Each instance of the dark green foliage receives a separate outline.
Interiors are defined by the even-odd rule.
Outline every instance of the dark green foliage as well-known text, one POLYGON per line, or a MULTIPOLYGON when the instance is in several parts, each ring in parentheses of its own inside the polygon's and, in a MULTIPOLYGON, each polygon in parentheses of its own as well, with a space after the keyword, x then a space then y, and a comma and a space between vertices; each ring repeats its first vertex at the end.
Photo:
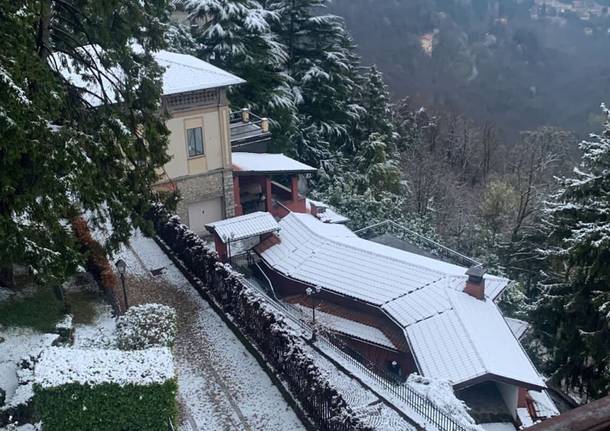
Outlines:
POLYGON ((21 2, 0 0, 0 185, 0 263, 9 269, 15 262, 28 267, 41 279, 61 277, 73 270, 80 259, 79 249, 64 221, 83 211, 89 212, 94 226, 108 222, 114 227, 106 248, 111 249, 128 238, 132 225, 147 228, 142 217, 151 199, 151 185, 156 179, 155 170, 168 160, 165 151, 168 132, 160 115, 161 72, 149 51, 162 47, 168 5, 166 0, 113 0, 109 1, 75 0, 54 1, 32 0, 21 2), (89 84, 84 92, 64 78, 58 71, 68 65, 89 84), (109 76, 108 68, 123 69, 124 79, 99 80, 101 75, 109 76), (98 98, 86 91, 101 83, 105 93, 98 98), (92 44, 97 48, 84 51, 79 47, 92 44), (133 49, 134 42, 144 47, 142 51, 133 49), (116 93, 121 103, 111 96, 116 93))
POLYGON ((196 54, 201 58, 237 75, 247 81, 242 85, 233 87, 229 91, 232 105, 236 110, 247 106, 259 115, 271 117, 273 129, 278 138, 286 133, 286 129, 292 129, 294 105, 289 86, 290 79, 284 72, 284 64, 287 58, 286 50, 270 27, 279 19, 277 15, 263 8, 259 2, 254 0, 190 0, 186 5, 192 19, 202 24, 193 32, 196 45, 196 54))
POLYGON ((153 430, 164 431, 168 430, 168 419, 175 421, 177 414, 176 396, 177 384, 172 380, 159 385, 139 386, 129 385, 121 387, 115 384, 104 384, 91 387, 87 385, 71 384, 45 389, 35 386, 35 410, 44 424, 44 429, 50 431, 80 431, 84 430, 99 431, 153 430))
POLYGON ((53 332, 54 328, 57 323, 64 315, 66 311, 63 303, 52 288, 47 286, 38 286, 32 296, 26 296, 15 300, 11 300, 4 302, 0 302, 0 325, 7 326, 29 327, 44 332, 53 332))
POLYGON ((605 109, 607 120, 604 130, 581 144, 583 156, 581 165, 576 169, 574 178, 566 178, 561 181, 562 188, 549 205, 547 219, 549 236, 541 256, 547 259, 549 267, 532 317, 537 338, 547 350, 548 360, 545 365, 557 383, 567 389, 578 393, 585 398, 598 398, 608 394, 610 389, 610 259, 610 113, 605 109))

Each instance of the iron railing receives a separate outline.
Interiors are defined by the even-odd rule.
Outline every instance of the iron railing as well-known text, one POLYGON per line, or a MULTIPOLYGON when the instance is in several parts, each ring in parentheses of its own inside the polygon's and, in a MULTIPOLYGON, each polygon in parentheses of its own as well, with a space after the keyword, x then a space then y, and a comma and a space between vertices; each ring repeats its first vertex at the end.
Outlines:
POLYGON ((229 113, 229 121, 231 125, 240 124, 244 127, 239 127, 239 130, 235 130, 235 128, 231 128, 231 138, 232 147, 235 148, 244 145, 249 145, 251 142, 242 143, 241 141, 247 138, 267 138, 270 133, 263 130, 263 118, 256 115, 251 112, 248 113, 249 117, 248 121, 244 123, 241 110, 229 113))
MULTIPOLYGON (((369 362, 359 360, 352 356, 344 345, 325 334, 318 331, 316 345, 322 351, 326 350, 332 352, 348 363, 350 367, 354 368, 366 379, 366 383, 372 386, 374 385, 376 390, 396 398, 399 402, 409 407, 425 421, 442 431, 469 431, 469 429, 442 410, 424 395, 418 392, 407 384, 398 381, 396 377, 369 362)), ((303 331, 305 335, 311 335, 313 328, 301 318, 296 316, 297 312, 291 307, 282 303, 260 287, 243 278, 242 282, 257 291, 264 296, 269 304, 286 316, 289 320, 303 331)), ((270 288, 271 294, 275 296, 273 288, 269 279, 265 277, 270 288)), ((256 265, 261 272, 263 271, 256 265)))

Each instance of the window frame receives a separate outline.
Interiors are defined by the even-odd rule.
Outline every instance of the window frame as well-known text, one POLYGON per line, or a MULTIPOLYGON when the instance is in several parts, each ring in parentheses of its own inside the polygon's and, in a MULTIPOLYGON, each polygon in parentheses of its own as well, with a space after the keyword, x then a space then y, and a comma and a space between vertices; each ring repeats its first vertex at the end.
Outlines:
POLYGON ((191 127, 185 127, 186 131, 186 145, 187 159, 192 159, 201 157, 205 156, 205 142, 204 135, 203 126, 199 126, 191 127), (201 141, 201 152, 193 155, 192 156, 190 152, 189 137, 189 131, 197 129, 201 130, 200 131, 201 141))

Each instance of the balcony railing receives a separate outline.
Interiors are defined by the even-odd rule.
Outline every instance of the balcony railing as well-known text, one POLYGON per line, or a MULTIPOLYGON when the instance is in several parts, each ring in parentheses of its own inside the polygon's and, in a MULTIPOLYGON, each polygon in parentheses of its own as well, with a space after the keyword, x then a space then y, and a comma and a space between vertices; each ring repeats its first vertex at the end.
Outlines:
POLYGON ((240 111, 231 112, 229 117, 230 121, 231 146, 235 149, 243 146, 250 145, 254 143, 269 140, 271 136, 269 129, 269 119, 257 116, 245 108, 240 111))

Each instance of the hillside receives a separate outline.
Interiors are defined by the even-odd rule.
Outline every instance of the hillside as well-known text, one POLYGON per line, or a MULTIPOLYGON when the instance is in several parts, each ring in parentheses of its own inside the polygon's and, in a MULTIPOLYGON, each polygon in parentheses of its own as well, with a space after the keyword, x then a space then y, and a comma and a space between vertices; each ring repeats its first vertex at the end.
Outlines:
POLYGON ((416 103, 442 110, 458 111, 480 121, 490 121, 511 134, 543 125, 559 126, 583 133, 599 124, 599 106, 602 101, 610 99, 610 66, 607 61, 610 50, 610 19, 605 8, 592 7, 589 16, 587 10, 573 9, 569 1, 565 8, 536 5, 533 1, 461 0, 415 0, 411 1, 381 0, 335 0, 329 10, 344 17, 365 63, 376 63, 383 72, 395 98, 411 96, 416 103))

